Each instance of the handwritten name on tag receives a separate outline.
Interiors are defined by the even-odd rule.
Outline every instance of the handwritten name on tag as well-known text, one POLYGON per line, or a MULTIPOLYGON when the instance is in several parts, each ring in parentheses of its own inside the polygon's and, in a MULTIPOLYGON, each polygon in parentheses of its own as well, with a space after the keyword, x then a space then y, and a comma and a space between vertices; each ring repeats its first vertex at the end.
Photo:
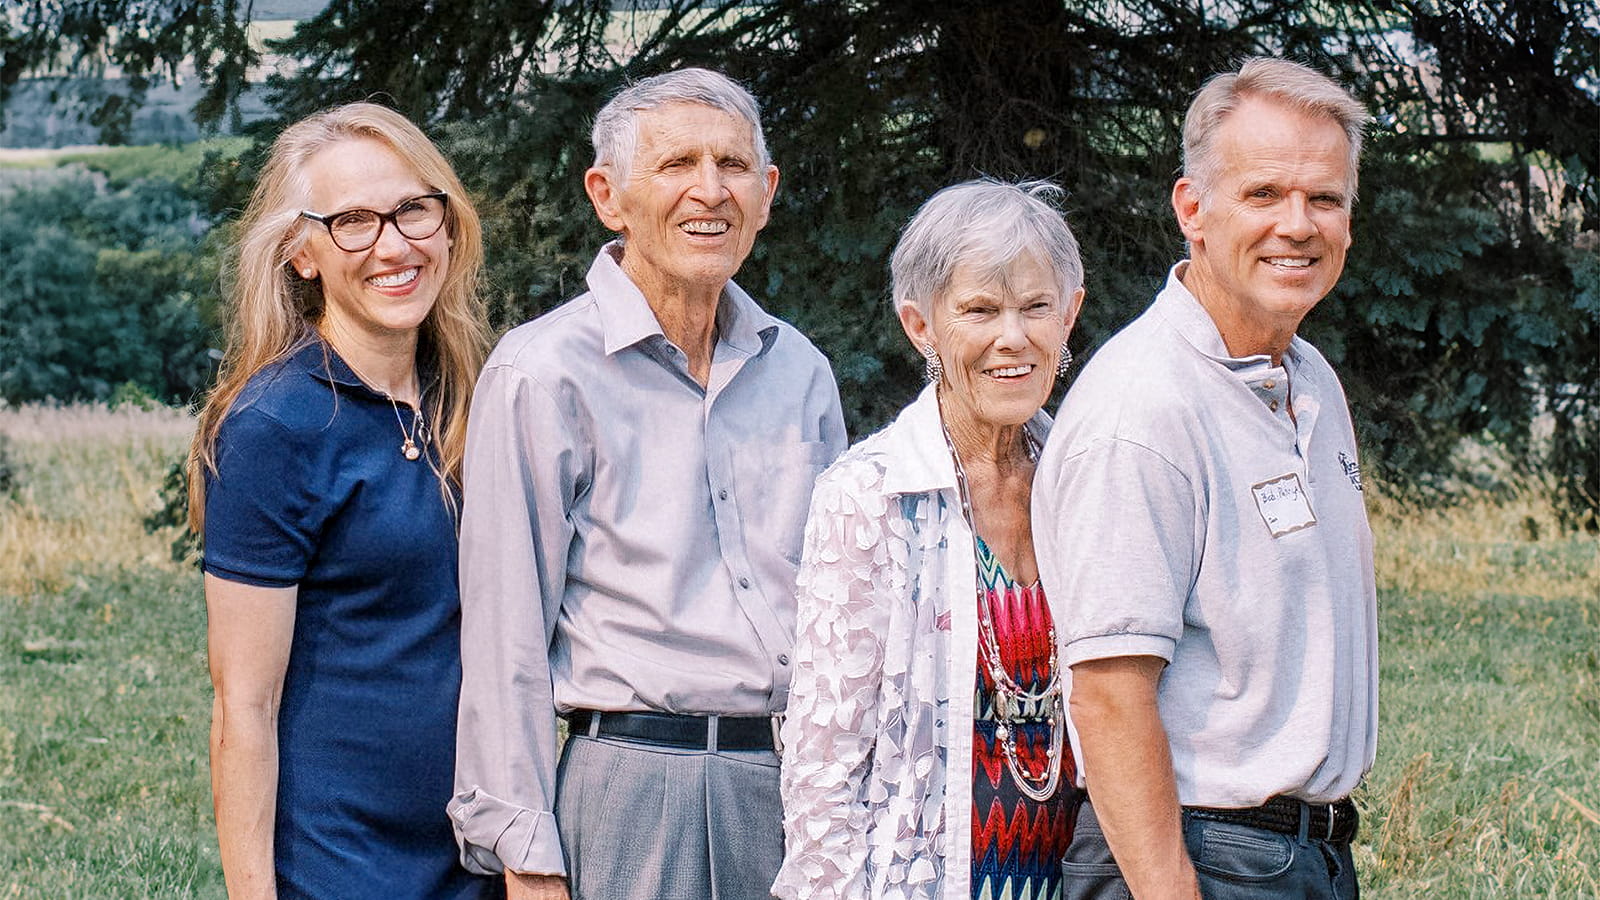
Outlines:
POLYGON ((1252 491, 1259 511, 1274 538, 1313 526, 1317 523, 1298 473, 1290 473, 1252 486, 1252 491))

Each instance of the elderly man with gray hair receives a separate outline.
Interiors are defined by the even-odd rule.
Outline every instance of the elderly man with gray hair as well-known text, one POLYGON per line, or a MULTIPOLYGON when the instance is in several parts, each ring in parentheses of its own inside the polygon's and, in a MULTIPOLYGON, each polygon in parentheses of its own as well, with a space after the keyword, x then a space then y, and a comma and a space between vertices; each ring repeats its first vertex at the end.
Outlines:
POLYGON ((779 173, 769 160, 754 97, 720 73, 686 68, 646 79, 622 90, 597 116, 585 186, 599 219, 620 238, 602 247, 587 274, 587 292, 505 335, 482 372, 470 414, 461 534, 463 680, 452 818, 467 868, 504 873, 510 897, 738 899, 765 897, 782 860, 783 838, 776 734, 787 701, 795 623, 795 574, 813 479, 847 443, 836 386, 825 358, 794 328, 768 315, 732 280, 767 220, 779 173), (566 719, 569 737, 558 753, 557 716, 566 719))
POLYGON ((1373 763, 1376 740, 1377 648, 1372 549, 1348 404, 1331 366, 1296 330, 1339 279, 1348 246, 1365 110, 1335 82, 1286 59, 1257 58, 1206 83, 1189 108, 1184 131, 1185 172, 1172 189, 1172 204, 1189 249, 1147 311, 1107 343, 1085 368, 1060 410, 1034 482, 1034 530, 1043 580, 1055 591, 1063 663, 1070 667, 1073 740, 1089 795, 1063 867, 1067 898, 1355 898, 1358 890, 1350 852, 1357 818, 1349 796, 1373 763))

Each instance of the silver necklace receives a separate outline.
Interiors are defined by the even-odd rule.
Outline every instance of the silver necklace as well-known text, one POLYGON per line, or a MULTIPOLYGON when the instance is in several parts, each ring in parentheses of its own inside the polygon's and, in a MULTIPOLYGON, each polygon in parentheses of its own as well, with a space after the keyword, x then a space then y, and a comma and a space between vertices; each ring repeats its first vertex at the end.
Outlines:
POLYGON ((347 357, 343 360, 365 385, 382 394, 390 403, 403 439, 400 449, 402 456, 409 461, 417 461, 421 456, 422 452, 418 442, 426 440, 426 431, 423 413, 420 402, 413 410, 413 422, 409 434, 398 408, 398 403, 393 395, 387 391, 372 386, 374 382, 363 374, 347 357))
MULTIPOLYGON (((997 721, 995 734, 1015 784, 1024 795, 1036 802, 1048 801, 1058 791, 1065 730, 1065 707, 1053 618, 1049 632, 1049 683, 1040 691, 1030 691, 1017 684, 1005 667, 987 598, 978 601, 979 651, 995 685, 994 708, 997 721), (1035 708, 1047 700, 1051 705, 1047 718, 1050 736, 1044 771, 1037 773, 1028 770, 1019 756, 1014 725, 1019 724, 1025 703, 1035 708)), ((977 539, 966 472, 949 431, 941 419, 941 429, 954 464, 960 501, 964 518, 977 539)), ((1024 428, 1025 448, 1030 460, 1036 461, 1038 452, 1034 436, 1024 428)))

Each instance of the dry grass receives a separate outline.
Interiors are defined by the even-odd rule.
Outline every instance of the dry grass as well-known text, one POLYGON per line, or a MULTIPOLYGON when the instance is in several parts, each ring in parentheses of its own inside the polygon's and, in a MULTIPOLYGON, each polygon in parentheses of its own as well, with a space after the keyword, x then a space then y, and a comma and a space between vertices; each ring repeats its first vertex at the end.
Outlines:
POLYGON ((161 506, 159 488, 167 467, 185 449, 195 426, 191 415, 171 409, 142 410, 130 405, 112 411, 101 404, 65 407, 31 406, 0 409, 0 431, 18 481, 11 497, 0 496, 0 558, 8 561, 0 570, 0 594, 60 593, 77 570, 105 566, 171 567, 168 536, 146 534, 141 520, 161 506))
POLYGON ((1375 561, 1381 588, 1410 595, 1425 593, 1476 594, 1487 592, 1549 598, 1567 597, 1580 585, 1600 586, 1600 542, 1563 534, 1550 500, 1551 485, 1538 480, 1526 480, 1505 499, 1476 498, 1468 502, 1431 509, 1416 509, 1377 492, 1369 507, 1377 540, 1375 561))

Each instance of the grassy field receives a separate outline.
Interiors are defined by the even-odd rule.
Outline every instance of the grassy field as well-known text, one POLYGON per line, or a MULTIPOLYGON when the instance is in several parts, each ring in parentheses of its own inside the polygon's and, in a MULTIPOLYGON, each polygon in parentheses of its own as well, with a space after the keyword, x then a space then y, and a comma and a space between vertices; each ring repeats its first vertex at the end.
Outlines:
MULTIPOLYGON (((0 481, 9 461, 14 483, 0 495, 0 898, 137 898, 222 897, 210 812, 206 749, 210 695, 205 666, 203 605, 196 571, 168 560, 171 535, 146 535, 139 521, 159 505, 158 488, 167 466, 188 440, 188 418, 170 411, 0 409, 0 481)), ((1548 507, 1530 490, 1519 500, 1418 514, 1373 496, 1378 538, 1383 667, 1381 736, 1377 766, 1358 798, 1365 818, 1356 856, 1368 898, 1600 898, 1600 541, 1558 535, 1548 507)))

